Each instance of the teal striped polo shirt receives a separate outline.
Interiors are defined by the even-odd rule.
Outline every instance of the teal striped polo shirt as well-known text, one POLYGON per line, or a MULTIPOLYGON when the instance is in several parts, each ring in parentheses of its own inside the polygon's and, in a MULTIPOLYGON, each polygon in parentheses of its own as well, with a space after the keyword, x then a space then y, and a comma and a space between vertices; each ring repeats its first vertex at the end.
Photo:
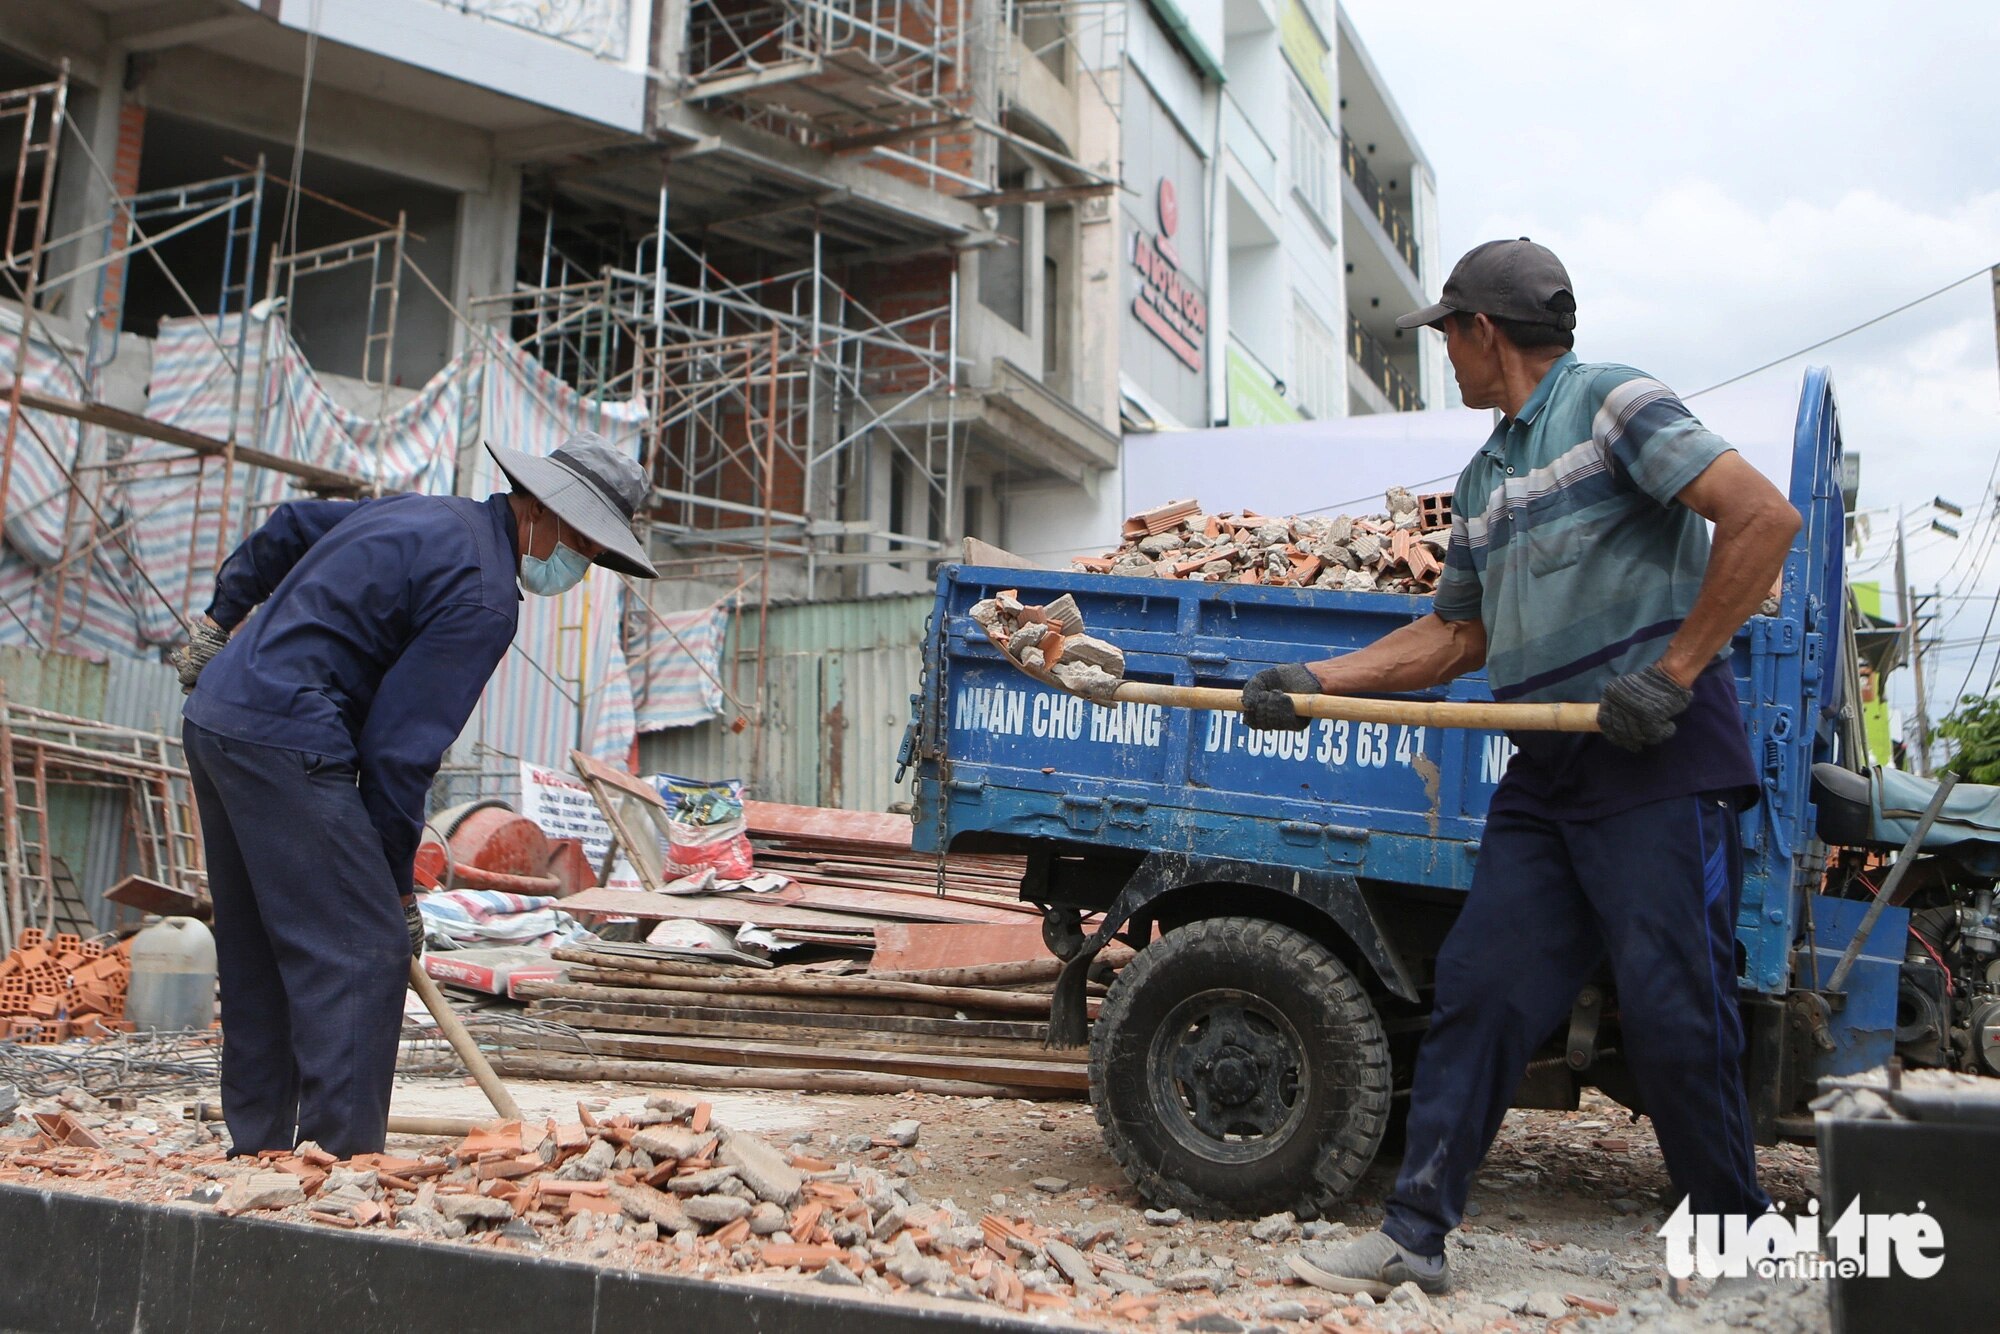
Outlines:
MULTIPOLYGON (((1731 446, 1699 421, 1665 385, 1628 366, 1580 362, 1572 352, 1556 362, 1515 417, 1501 423, 1462 473, 1454 493, 1452 533, 1434 602, 1444 620, 1482 619, 1487 635, 1486 673, 1496 700, 1592 702, 1611 678, 1657 662, 1694 603, 1709 561, 1708 523, 1676 496, 1731 446)), ((1696 683, 1695 698, 1672 740, 1633 756, 1596 737, 1516 734, 1521 751, 1511 764, 1493 808, 1520 806, 1576 815, 1604 814, 1644 801, 1682 793, 1739 789, 1756 782, 1725 649, 1696 683)))
POLYGON ((1434 607, 1445 620, 1483 619, 1488 641, 1486 671, 1497 700, 1594 701, 1609 678, 1652 664, 1692 607, 1706 568, 1709 548, 1707 522, 1675 497, 1731 445, 1702 425, 1665 385, 1628 366, 1580 362, 1572 352, 1556 362, 1515 417, 1500 424, 1461 475, 1454 493, 1452 533, 1434 607))

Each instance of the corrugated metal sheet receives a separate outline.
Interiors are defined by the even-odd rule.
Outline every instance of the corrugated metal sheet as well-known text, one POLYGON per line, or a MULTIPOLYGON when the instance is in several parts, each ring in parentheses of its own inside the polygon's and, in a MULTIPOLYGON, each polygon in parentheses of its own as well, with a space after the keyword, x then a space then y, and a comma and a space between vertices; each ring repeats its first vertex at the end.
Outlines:
POLYGON ((85 718, 98 718, 104 702, 107 666, 79 658, 20 647, 0 648, 0 680, 5 680, 9 699, 16 703, 85 718))
POLYGON ((114 656, 107 661, 102 721, 115 725, 178 736, 184 699, 176 671, 159 659, 114 656))
MULTIPOLYGON (((99 718, 103 707, 107 669, 103 663, 21 647, 0 648, 0 677, 6 684, 9 702, 83 718, 99 718)), ((51 785, 48 802, 49 841, 55 857, 71 870, 93 915, 101 921, 102 894, 111 882, 98 883, 87 877, 102 811, 120 801, 114 794, 75 787, 51 785)))
MULTIPOLYGON (((702 777, 745 777, 760 800, 882 811, 906 799, 906 791, 894 784, 894 762, 908 717, 908 697, 919 685, 923 628, 934 599, 927 594, 772 607, 766 629, 766 697, 762 774, 752 774, 754 729, 733 733, 717 722, 641 736, 640 766, 644 772, 666 771, 702 777)), ((758 625, 754 607, 733 618, 723 659, 732 691, 747 700, 755 686, 758 625)))

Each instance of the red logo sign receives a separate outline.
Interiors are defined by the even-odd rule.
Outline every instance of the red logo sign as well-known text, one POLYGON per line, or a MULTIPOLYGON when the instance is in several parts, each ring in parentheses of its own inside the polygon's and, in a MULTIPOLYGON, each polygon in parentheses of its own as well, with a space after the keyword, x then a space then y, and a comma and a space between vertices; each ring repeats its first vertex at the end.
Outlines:
POLYGON ((1180 258, 1170 239, 1179 222, 1177 194, 1171 182, 1163 177, 1158 184, 1157 207, 1160 230, 1158 235, 1135 229, 1132 240, 1132 262, 1141 279, 1132 307, 1134 316, 1196 374, 1203 369, 1208 314, 1204 294, 1182 275, 1180 258))

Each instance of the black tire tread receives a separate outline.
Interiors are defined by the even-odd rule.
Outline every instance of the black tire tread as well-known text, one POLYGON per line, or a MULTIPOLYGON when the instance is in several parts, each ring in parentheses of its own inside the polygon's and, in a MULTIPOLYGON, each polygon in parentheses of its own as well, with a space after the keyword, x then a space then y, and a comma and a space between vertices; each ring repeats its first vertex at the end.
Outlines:
POLYGON ((1260 1201, 1253 1212, 1261 1215, 1289 1210, 1304 1219, 1328 1214, 1353 1188, 1373 1160, 1387 1124, 1391 1100, 1390 1054, 1381 1022, 1358 978, 1330 949, 1294 928, 1259 918, 1214 917, 1181 926, 1143 949, 1119 972, 1091 1029, 1089 1069, 1091 1103, 1108 1149, 1142 1197, 1156 1209, 1178 1209, 1201 1220, 1245 1216, 1244 1208, 1205 1196, 1147 1164, 1112 1115, 1101 1092, 1107 1085, 1112 1034, 1129 1019, 1132 1000, 1153 972, 1169 964, 1181 952, 1212 948, 1226 952, 1251 976, 1270 959, 1289 955, 1308 965, 1315 993, 1322 997, 1336 1026, 1347 1029, 1356 1049, 1367 1053, 1360 1063, 1365 1086, 1355 1092, 1360 1105, 1376 1113, 1369 1126, 1351 1127, 1326 1149, 1326 1159, 1290 1198, 1260 1201))

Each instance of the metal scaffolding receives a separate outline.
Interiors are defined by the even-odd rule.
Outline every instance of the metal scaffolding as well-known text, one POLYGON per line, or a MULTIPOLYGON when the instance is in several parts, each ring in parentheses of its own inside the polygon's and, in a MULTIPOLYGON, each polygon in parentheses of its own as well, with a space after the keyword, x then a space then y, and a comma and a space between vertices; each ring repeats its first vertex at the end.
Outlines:
POLYGON ((591 398, 643 398, 648 412, 644 462, 654 489, 647 519, 658 538, 686 558, 717 554, 802 560, 808 588, 822 568, 925 556, 942 545, 929 530, 949 531, 958 460, 956 363, 957 277, 951 273, 940 302, 891 319, 880 316, 828 271, 816 244, 811 264, 762 278, 733 282, 679 237, 668 235, 665 249, 674 263, 692 266, 695 282, 668 281, 664 272, 606 268, 600 276, 475 301, 475 315, 526 333, 521 341, 591 398), (937 517, 922 533, 892 532, 842 513, 845 484, 860 484, 871 467, 865 445, 880 439, 923 481, 927 512, 937 517))
MULTIPOLYGON (((60 556, 37 570, 30 606, 6 609, 36 647, 59 650, 85 612, 109 554, 119 555, 139 594, 157 600, 184 626, 192 609, 169 598, 133 547, 134 531, 151 511, 120 511, 120 480, 186 479, 192 486, 193 517, 178 583, 192 595, 263 514, 247 495, 242 469, 285 475, 310 492, 351 496, 369 488, 362 480, 256 449, 272 406, 248 376, 269 349, 252 347, 252 337, 269 341, 269 323, 256 330, 249 315, 257 299, 258 239, 268 189, 275 183, 261 158, 235 175, 158 189, 122 192, 65 113, 68 70, 48 83, 0 93, 0 134, 20 130, 0 280, 21 311, 4 389, 7 411, 0 433, 0 514, 6 514, 24 450, 52 466, 65 482, 60 556), (120 355, 120 323, 133 264, 153 264, 187 316, 195 317, 216 349, 226 378, 226 422, 215 436, 184 430, 99 401, 103 373, 120 355), (65 236, 50 236, 51 200, 67 133, 106 198, 101 215, 65 236), (190 236, 215 239, 217 284, 206 310, 168 263, 160 246, 190 236), (45 308, 45 294, 79 289, 87 280, 94 295, 74 336, 66 338, 45 308), (40 392, 28 383, 37 356, 50 358, 64 393, 40 392), (56 255, 87 255, 72 267, 57 271, 56 255), (134 449, 142 439, 179 453, 134 449), (36 414, 65 423, 59 428, 37 423, 36 414)), ((271 248, 264 290, 292 303, 301 278, 358 265, 368 267, 368 310, 361 347, 364 381, 387 392, 394 379, 394 331, 409 231, 401 216, 378 233, 290 254, 271 248)))
POLYGON ((805 143, 828 144, 848 138, 911 130, 954 111, 954 96, 962 91, 963 36, 958 19, 965 0, 786 0, 740 3, 735 0, 692 0, 688 15, 685 70, 688 100, 703 104, 732 99, 754 123, 805 143))

